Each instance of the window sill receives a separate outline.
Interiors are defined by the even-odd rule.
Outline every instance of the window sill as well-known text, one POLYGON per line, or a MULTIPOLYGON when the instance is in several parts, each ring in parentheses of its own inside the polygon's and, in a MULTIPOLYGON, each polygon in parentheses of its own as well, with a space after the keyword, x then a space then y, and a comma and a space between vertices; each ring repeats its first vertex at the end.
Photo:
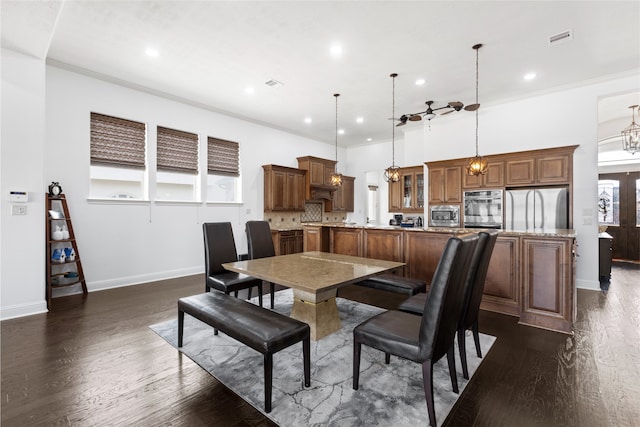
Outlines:
POLYGON ((188 201, 168 200, 156 200, 153 202, 157 205, 164 205, 168 206, 173 205, 177 206, 180 205, 192 205, 197 206, 202 205, 202 202, 196 201, 188 201))
POLYGON ((236 202, 215 201, 207 201, 206 204, 208 206, 242 206, 244 203, 242 201, 236 202))
POLYGON ((100 204, 111 205, 109 204, 118 205, 148 205, 151 203, 149 200, 137 199, 113 198, 96 198, 88 197, 87 200, 89 204, 100 204))

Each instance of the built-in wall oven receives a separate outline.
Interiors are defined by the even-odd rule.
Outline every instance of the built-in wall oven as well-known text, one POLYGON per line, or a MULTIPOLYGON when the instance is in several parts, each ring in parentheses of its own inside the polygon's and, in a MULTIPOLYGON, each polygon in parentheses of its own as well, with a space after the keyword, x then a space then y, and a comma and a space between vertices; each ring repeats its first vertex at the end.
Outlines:
POLYGON ((460 227, 460 207, 457 205, 436 205, 434 206, 430 206, 429 226, 438 227, 460 227))
POLYGON ((503 189, 496 189, 494 190, 481 190, 465 191, 463 200, 464 212, 464 228, 494 228, 498 229, 503 228, 503 189))

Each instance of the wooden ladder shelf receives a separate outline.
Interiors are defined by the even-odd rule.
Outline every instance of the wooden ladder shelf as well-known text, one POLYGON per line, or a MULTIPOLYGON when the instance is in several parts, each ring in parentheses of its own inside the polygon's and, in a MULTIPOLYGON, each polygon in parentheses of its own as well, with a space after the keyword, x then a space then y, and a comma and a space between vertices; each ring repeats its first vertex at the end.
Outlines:
POLYGON ((45 206, 46 230, 45 240, 46 244, 46 293, 47 307, 51 310, 53 289, 72 286, 81 285, 84 296, 88 293, 77 244, 65 195, 52 196, 45 192, 46 202, 45 206))

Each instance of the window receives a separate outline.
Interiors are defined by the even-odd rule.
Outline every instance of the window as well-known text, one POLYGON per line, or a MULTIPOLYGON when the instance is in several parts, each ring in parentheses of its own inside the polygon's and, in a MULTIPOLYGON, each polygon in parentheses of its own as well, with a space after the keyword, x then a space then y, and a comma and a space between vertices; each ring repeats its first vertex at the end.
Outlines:
POLYGON ((92 112, 90 119, 90 197, 96 198, 145 199, 147 185, 146 160, 146 125, 142 123, 92 112))
POLYGON ((157 126, 157 156, 156 199, 160 200, 181 201, 199 201, 198 170, 198 134, 157 126))
POLYGON ((235 142, 220 139, 211 137, 208 137, 207 158, 207 166, 208 170, 207 179, 207 201, 212 202, 239 202, 241 199, 240 189, 241 191, 239 167, 239 144, 235 142))
POLYGON ((620 225, 620 201, 619 194, 620 182, 617 180, 598 180, 598 222, 602 225, 620 225))

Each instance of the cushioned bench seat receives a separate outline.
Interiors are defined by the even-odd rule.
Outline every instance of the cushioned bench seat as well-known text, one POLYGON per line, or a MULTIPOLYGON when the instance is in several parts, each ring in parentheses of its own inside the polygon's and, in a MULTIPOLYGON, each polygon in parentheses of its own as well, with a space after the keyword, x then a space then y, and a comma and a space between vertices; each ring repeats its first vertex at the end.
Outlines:
POLYGON ((272 375, 272 357, 274 353, 302 341, 303 345, 304 380, 305 386, 310 386, 310 328, 307 324, 223 293, 215 291, 178 299, 178 347, 182 346, 183 338, 184 312, 214 328, 215 335, 220 331, 264 355, 265 405, 265 412, 269 413, 271 409, 272 375))
POLYGON ((359 282, 355 283, 357 285, 382 290, 412 296, 422 292, 422 293, 426 292, 426 282, 422 280, 414 279, 391 274, 381 274, 359 282))

